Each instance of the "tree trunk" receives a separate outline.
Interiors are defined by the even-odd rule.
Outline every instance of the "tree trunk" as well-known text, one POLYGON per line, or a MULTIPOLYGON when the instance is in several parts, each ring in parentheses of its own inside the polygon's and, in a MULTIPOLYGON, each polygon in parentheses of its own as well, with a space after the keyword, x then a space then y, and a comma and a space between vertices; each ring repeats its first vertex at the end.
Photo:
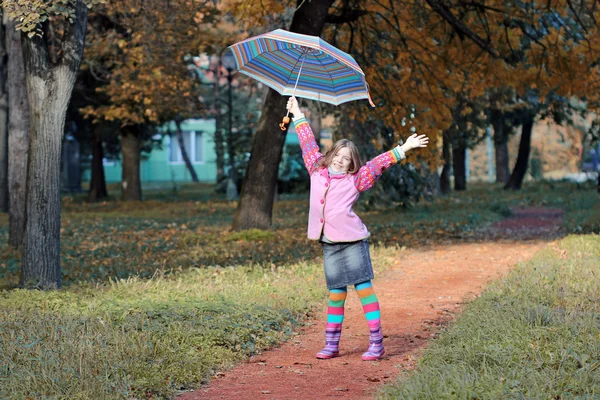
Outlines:
POLYGON ((491 121, 494 131, 494 135, 493 137, 495 149, 496 173, 496 183, 507 183, 509 176, 509 165, 508 142, 508 138, 505 131, 504 121, 504 116, 502 112, 498 110, 493 110, 491 114, 491 121))
POLYGON ((141 201, 140 159, 141 147, 139 136, 138 126, 127 126, 122 128, 121 135, 121 146, 123 166, 122 175, 122 200, 127 201, 141 201))
POLYGON ((8 124, 7 126, 8 116, 7 69, 7 53, 5 35, 5 27, 2 20, 0 20, 0 212, 8 212, 9 206, 8 179, 8 124))
POLYGON ((181 121, 178 117, 175 121, 176 127, 176 135, 185 165, 190 173, 193 182, 199 182, 199 180, 193 165, 186 150, 183 136, 183 132, 181 126, 181 121))
POLYGON ((462 191, 466 190, 466 166, 465 162, 466 158, 466 146, 462 140, 459 140, 453 145, 452 150, 453 171, 454 175, 454 191, 462 191))
POLYGON ((444 163, 440 177, 440 190, 442 194, 446 194, 450 193, 451 189, 450 178, 451 155, 450 140, 448 132, 444 130, 443 137, 443 141, 442 154, 444 163))
POLYGON ((219 183, 226 178, 224 169, 225 163, 224 159, 225 157, 224 140, 222 128, 221 104, 220 93, 220 88, 219 84, 221 75, 220 73, 221 65, 220 57, 219 60, 215 77, 214 93, 215 103, 215 132, 214 137, 216 157, 217 179, 217 183, 219 183))
POLYGON ((6 40, 8 55, 8 106, 10 110, 8 121, 9 158, 8 163, 9 207, 9 243, 16 248, 22 246, 25 233, 26 209, 27 171, 29 146, 30 111, 25 75, 21 34, 15 30, 15 22, 7 20, 5 15, 6 27, 6 40))
POLYGON ((516 163, 512 173, 508 181, 504 187, 504 189, 520 190, 526 173, 527 171, 531 147, 531 138, 535 115, 530 113, 525 116, 525 119, 522 128, 522 132, 519 147, 518 155, 516 163))
POLYGON ((102 138, 102 127, 98 124, 94 124, 92 127, 92 136, 91 140, 92 150, 91 176, 90 183, 90 187, 88 193, 88 202, 94 202, 108 197, 103 162, 104 156, 102 138))
POLYGON ((61 147, 64 134, 64 126, 67 108, 83 53, 87 16, 87 8, 82 0, 76 2, 73 24, 61 18, 51 22, 57 25, 46 29, 44 37, 23 38, 25 72, 31 115, 30 142, 27 181, 26 229, 23 244, 21 285, 26 288, 57 289, 61 287, 60 260, 60 173, 61 147), (62 38, 53 37, 54 32, 63 32, 62 38))
POLYGON ((320 103, 314 100, 308 100, 307 103, 308 103, 309 115, 308 119, 311 127, 313 131, 317 144, 321 147, 321 141, 322 119, 320 109, 320 103))
MULTIPOLYGON (((234 230, 242 230, 254 228, 266 229, 271 226, 272 216, 278 169, 285 140, 286 132, 280 130, 278 126, 286 110, 287 98, 270 89, 264 104, 257 131, 253 139, 251 156, 246 173, 232 228, 234 230)), ((314 0, 309 3, 298 0, 299 8, 295 11, 291 26, 290 31, 309 35, 320 36, 333 0, 314 0)))

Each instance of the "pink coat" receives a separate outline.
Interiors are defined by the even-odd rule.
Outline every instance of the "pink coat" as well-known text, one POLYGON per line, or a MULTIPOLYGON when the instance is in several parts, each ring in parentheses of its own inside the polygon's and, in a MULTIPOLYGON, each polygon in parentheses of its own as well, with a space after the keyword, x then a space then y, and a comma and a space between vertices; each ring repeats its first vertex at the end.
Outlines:
POLYGON ((351 242, 368 238, 370 234, 363 222, 355 213, 352 208, 360 193, 372 187, 384 170, 400 161, 392 151, 385 152, 366 163, 356 174, 335 175, 330 178, 327 167, 320 167, 316 164, 324 156, 320 152, 311 128, 305 118, 300 118, 294 121, 295 129, 299 139, 305 165, 310 175, 311 182, 308 230, 308 239, 319 240, 323 233, 328 240, 335 242, 351 242))

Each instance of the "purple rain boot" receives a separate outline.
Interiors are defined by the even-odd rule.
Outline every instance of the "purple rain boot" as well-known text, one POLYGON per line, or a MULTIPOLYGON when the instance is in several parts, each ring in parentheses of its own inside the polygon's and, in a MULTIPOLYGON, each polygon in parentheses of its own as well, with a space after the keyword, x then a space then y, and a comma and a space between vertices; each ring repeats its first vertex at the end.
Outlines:
POLYGON ((379 321, 374 325, 369 324, 370 332, 370 345, 367 351, 362 356, 362 360, 367 361, 374 361, 378 360, 382 357, 385 352, 383 344, 383 337, 381 325, 379 321))
POLYGON ((316 354, 316 359, 330 359, 339 356, 339 343, 341 335, 342 329, 342 325, 334 323, 326 323, 326 343, 325 347, 321 351, 316 354))

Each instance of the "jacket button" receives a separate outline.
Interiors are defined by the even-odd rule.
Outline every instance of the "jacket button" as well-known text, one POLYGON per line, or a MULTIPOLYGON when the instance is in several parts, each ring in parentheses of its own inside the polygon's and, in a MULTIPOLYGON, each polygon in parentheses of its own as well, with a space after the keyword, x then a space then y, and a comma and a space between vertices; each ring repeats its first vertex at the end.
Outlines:
POLYGON ((324 204, 324 199, 321 199, 320 202, 322 204, 324 204))
POLYGON ((324 221, 321 217, 320 222, 321 223, 325 222, 324 221))
POLYGON ((328 187, 330 185, 327 183, 325 183, 325 187, 328 187))

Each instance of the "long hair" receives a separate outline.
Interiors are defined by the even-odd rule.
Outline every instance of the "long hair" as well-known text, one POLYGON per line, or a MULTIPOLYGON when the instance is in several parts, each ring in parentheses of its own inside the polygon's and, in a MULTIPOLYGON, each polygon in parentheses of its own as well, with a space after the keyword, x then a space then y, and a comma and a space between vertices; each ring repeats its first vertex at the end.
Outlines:
POLYGON ((362 165, 360 154, 357 148, 354 143, 347 139, 341 139, 334 143, 331 149, 328 150, 324 157, 320 159, 319 163, 319 167, 328 167, 332 162, 334 157, 339 150, 347 146, 350 150, 351 156, 351 161, 347 172, 350 174, 354 174, 358 172, 362 165))

